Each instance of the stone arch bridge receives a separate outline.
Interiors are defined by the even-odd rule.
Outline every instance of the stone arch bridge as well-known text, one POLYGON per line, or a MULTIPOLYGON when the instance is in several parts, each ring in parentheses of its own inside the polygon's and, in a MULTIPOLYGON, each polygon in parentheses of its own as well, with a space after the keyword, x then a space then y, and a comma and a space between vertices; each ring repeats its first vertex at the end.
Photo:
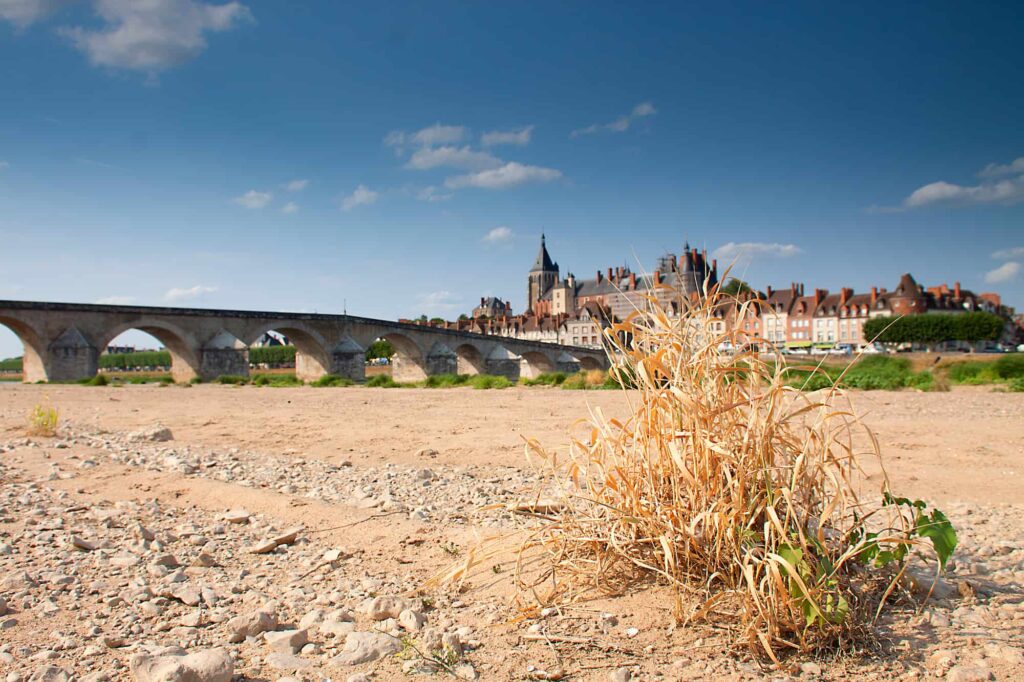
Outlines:
POLYGON ((338 315, 12 301, 0 301, 0 323, 13 331, 25 346, 23 381, 72 381, 89 378, 97 374, 99 357, 112 340, 127 330, 140 330, 157 338, 171 354, 173 379, 182 383, 196 377, 206 380, 223 375, 249 375, 248 347, 270 330, 287 336, 296 348, 296 375, 308 382, 330 373, 358 381, 365 380, 364 350, 377 338, 387 339, 397 351, 392 373, 397 381, 415 381, 430 375, 451 373, 503 375, 513 380, 546 372, 608 368, 607 358, 601 350, 552 344, 345 315, 338 315))

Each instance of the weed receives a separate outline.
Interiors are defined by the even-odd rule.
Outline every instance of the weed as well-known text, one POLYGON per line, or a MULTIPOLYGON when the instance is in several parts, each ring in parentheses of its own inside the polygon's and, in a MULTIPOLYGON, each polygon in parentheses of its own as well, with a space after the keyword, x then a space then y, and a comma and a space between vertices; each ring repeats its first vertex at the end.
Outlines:
POLYGON ((502 389, 510 387, 514 384, 505 376, 484 375, 473 375, 468 382, 474 389, 502 389))
MULTIPOLYGON (((873 387, 904 386, 913 372, 901 362, 867 362, 861 370, 803 368, 798 377, 783 364, 771 364, 754 352, 720 353, 719 347, 744 347, 743 330, 717 331, 716 311, 724 302, 713 289, 703 299, 675 298, 683 315, 672 316, 663 300, 651 296, 643 309, 609 329, 611 376, 635 388, 628 419, 610 419, 595 411, 571 441, 567 458, 529 439, 526 452, 539 469, 538 493, 551 501, 518 535, 479 545, 436 581, 461 580, 512 548, 517 557, 513 576, 523 610, 623 592, 659 581, 672 587, 677 621, 711 620, 728 627, 752 650, 775 661, 785 652, 814 650, 854 642, 884 606, 912 546, 927 548, 943 566, 956 546, 956 534, 942 513, 888 494, 874 502, 857 497, 867 483, 861 458, 881 458, 876 439, 857 417, 840 387, 851 382, 873 387), (786 385, 800 379, 805 385, 820 376, 822 392, 812 395, 786 385), (862 443, 873 449, 862 455, 862 443)), ((604 385, 589 373, 567 377, 562 387, 604 385)), ((743 319, 751 303, 738 303, 737 319, 743 319)))
POLYGON ((96 375, 87 379, 83 379, 78 381, 79 384, 87 386, 106 386, 110 384, 110 381, 105 374, 96 374, 96 375))
POLYGON ((296 374, 258 374, 253 377, 252 383, 257 386, 284 387, 302 386, 303 382, 297 378, 296 374))
POLYGON ((53 407, 38 404, 29 412, 27 431, 28 435, 33 436, 52 437, 56 435, 58 426, 59 416, 57 409, 53 407))
POLYGON ((564 383, 568 375, 563 372, 553 372, 549 373, 543 373, 532 379, 524 379, 523 384, 527 386, 559 386, 564 383))

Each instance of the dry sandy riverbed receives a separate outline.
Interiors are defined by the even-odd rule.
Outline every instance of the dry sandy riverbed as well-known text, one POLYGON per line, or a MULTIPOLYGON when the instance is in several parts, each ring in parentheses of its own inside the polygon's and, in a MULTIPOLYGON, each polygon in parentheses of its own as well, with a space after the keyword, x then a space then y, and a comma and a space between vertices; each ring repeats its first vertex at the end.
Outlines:
POLYGON ((509 524, 500 514, 479 512, 482 505, 513 500, 534 483, 523 456, 524 435, 555 447, 566 442, 568 428, 594 405, 613 415, 625 413, 622 394, 517 388, 504 391, 131 386, 120 388, 0 385, 0 669, 10 682, 33 679, 132 679, 127 661, 156 647, 176 646, 190 652, 223 647, 239 679, 402 679, 431 670, 418 654, 434 649, 462 652, 445 660, 457 677, 500 680, 556 678, 587 680, 818 678, 931 679, 1021 679, 1024 675, 1024 396, 970 388, 935 394, 878 392, 854 394, 854 402, 879 435, 894 491, 930 500, 948 512, 960 531, 961 545, 947 583, 951 593, 918 612, 909 608, 880 623, 881 650, 767 669, 710 626, 674 627, 665 594, 656 588, 630 597, 590 602, 531 621, 514 622, 503 583, 467 592, 444 591, 408 597, 423 581, 467 551, 477 535, 509 524), (25 439, 26 414, 40 402, 60 409, 61 437, 25 439), (171 430, 173 441, 147 441, 142 433, 158 424, 171 430), (277 536, 286 542, 266 554, 251 551, 277 536))

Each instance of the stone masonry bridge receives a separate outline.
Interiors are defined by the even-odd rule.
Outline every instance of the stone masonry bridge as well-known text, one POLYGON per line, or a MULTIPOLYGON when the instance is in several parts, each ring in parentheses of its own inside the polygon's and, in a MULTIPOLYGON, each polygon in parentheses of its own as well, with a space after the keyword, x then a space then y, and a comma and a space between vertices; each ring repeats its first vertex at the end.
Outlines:
POLYGON ((182 383, 198 376, 206 381, 222 375, 249 375, 248 347, 270 330, 285 335, 296 348, 296 375, 307 382, 331 373, 357 381, 365 380, 364 353, 369 344, 380 337, 389 341, 397 352, 392 373, 397 381, 418 381, 430 375, 451 373, 503 375, 513 380, 545 372, 608 368, 603 351, 344 315, 289 313, 12 301, 0 301, 0 323, 11 329, 25 345, 23 381, 72 381, 89 378, 97 373, 99 356, 114 339, 127 330, 140 330, 157 338, 171 354, 173 379, 182 383))

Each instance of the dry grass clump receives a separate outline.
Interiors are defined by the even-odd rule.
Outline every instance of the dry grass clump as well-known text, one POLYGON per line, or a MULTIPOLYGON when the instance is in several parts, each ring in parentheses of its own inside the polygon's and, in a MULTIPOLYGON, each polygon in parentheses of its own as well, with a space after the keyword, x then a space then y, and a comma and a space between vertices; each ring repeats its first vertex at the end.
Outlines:
MULTIPOLYGON (((546 472, 535 515, 539 520, 518 540, 516 580, 522 597, 539 604, 567 603, 584 597, 618 594, 634 586, 658 582, 675 588, 677 618, 682 622, 707 619, 736 625, 738 642, 774 659, 787 650, 803 651, 850 641, 876 615, 903 569, 909 547, 948 523, 939 511, 927 517, 922 504, 887 496, 887 483, 866 501, 857 498, 865 479, 858 457, 878 457, 877 442, 865 428, 869 453, 854 452, 853 430, 863 428, 838 390, 810 394, 785 385, 785 366, 761 360, 756 353, 723 354, 718 349, 725 342, 738 349, 752 340, 732 331, 717 331, 720 305, 737 305, 742 316, 748 304, 725 300, 712 290, 699 302, 680 300, 684 314, 674 317, 653 297, 648 307, 607 331, 614 374, 637 389, 628 395, 633 416, 623 423, 594 411, 582 434, 573 440, 565 458, 529 440, 528 453, 546 472)), ((461 577, 495 553, 482 548, 448 577, 461 577)), ((947 534, 941 549, 953 551, 947 534)))
POLYGON ((31 436, 51 437, 56 436, 59 418, 57 409, 53 407, 40 404, 36 404, 30 412, 28 417, 27 434, 31 436))

